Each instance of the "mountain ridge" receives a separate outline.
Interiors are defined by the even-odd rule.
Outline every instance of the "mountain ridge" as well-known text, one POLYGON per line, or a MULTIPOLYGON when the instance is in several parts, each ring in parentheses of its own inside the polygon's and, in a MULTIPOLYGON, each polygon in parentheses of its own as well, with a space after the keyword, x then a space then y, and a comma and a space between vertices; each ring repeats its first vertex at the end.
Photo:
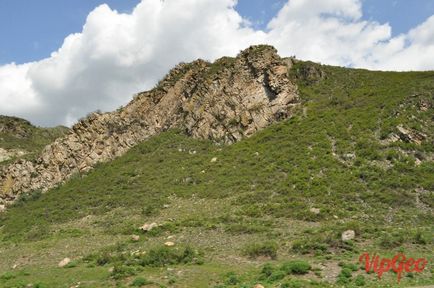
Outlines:
POLYGON ((0 173, 0 203, 12 203, 19 193, 37 190, 45 191, 65 181, 76 173, 84 173, 90 170, 95 164, 113 159, 123 154, 135 145, 151 136, 171 128, 180 127, 193 137, 216 140, 226 143, 232 143, 250 135, 276 121, 289 117, 294 106, 299 105, 296 85, 287 77, 294 60, 290 58, 281 58, 274 47, 262 45, 248 47, 235 58, 222 57, 211 64, 200 59, 188 64, 183 63, 173 68, 161 82, 152 90, 137 94, 130 103, 114 112, 104 113, 93 113, 73 126, 70 132, 64 137, 47 146, 36 160, 30 161, 22 159, 2 169, 0 173))

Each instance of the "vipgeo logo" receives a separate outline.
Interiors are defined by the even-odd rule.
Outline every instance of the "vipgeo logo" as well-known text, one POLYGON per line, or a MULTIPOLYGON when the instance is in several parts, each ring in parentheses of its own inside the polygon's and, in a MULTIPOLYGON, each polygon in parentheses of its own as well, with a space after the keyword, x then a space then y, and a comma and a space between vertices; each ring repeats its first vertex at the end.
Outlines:
POLYGON ((364 261, 365 266, 365 270, 368 274, 371 271, 376 272, 380 280, 384 272, 392 270, 397 274, 398 282, 399 284, 403 272, 414 272, 418 273, 422 272, 425 268, 428 262, 425 258, 420 258, 415 260, 414 258, 408 258, 402 253, 395 255, 392 259, 384 258, 380 258, 380 256, 374 254, 371 258, 369 253, 363 253, 359 258, 359 262, 363 263, 364 261))

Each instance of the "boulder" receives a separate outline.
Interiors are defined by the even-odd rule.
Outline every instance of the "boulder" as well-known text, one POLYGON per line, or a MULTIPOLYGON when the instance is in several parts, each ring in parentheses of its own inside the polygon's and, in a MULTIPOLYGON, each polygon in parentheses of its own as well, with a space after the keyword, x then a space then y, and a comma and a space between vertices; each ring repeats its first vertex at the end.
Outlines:
POLYGON ((71 259, 69 258, 65 258, 58 263, 58 267, 62 268, 63 267, 64 267, 70 263, 71 261, 71 259))
POLYGON ((320 209, 318 208, 310 208, 309 212, 310 211, 312 213, 317 215, 320 214, 320 209))
POLYGON ((423 142, 422 141, 426 139, 427 135, 426 135, 423 133, 413 130, 408 129, 403 127, 402 125, 398 125, 397 127, 397 131, 398 129, 400 139, 405 142, 411 142, 419 145, 423 142))
POLYGON ((349 241, 354 239, 355 237, 355 231, 353 230, 347 230, 343 232, 341 236, 342 241, 349 241))
POLYGON ((143 225, 144 226, 139 227, 139 229, 145 232, 151 231, 153 229, 158 226, 158 224, 154 222, 149 224, 147 223, 143 225))
POLYGON ((131 238, 131 240, 136 242, 140 240, 140 236, 138 235, 132 235, 131 238))

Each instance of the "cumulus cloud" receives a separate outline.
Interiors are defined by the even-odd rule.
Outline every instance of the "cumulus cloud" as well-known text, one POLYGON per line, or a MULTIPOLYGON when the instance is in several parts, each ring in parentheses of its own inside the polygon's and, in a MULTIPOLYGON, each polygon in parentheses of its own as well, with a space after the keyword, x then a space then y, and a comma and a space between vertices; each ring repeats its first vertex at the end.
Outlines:
POLYGON ((381 25, 374 22, 362 21, 361 4, 359 0, 334 0, 324 1, 292 0, 287 3, 273 20, 269 24, 268 40, 276 46, 282 54, 291 53, 302 59, 307 59, 335 65, 358 66, 377 44, 389 38, 391 34, 391 30, 388 24, 381 25))
POLYGON ((151 88, 175 64, 200 58, 212 60, 225 55, 233 56, 249 45, 261 43, 273 44, 283 56, 295 55, 299 58, 317 61, 328 64, 393 70, 434 69, 434 60, 430 60, 434 47, 434 16, 406 34, 392 38, 390 25, 362 20, 361 0, 290 0, 268 24, 266 31, 255 31, 246 19, 242 18, 235 9, 236 0, 142 0, 129 15, 120 13, 103 4, 89 14, 81 32, 67 36, 62 46, 47 59, 22 65, 10 64, 0 67, 0 114, 14 115, 26 118, 39 125, 48 126, 60 124, 70 125, 79 118, 96 109, 107 111, 127 103, 134 93, 151 88))

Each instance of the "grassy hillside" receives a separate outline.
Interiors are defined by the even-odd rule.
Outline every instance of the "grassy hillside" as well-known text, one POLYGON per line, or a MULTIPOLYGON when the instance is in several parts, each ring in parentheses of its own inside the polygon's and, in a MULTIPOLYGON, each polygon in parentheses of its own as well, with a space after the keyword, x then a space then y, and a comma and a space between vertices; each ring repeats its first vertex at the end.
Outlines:
POLYGON ((87 175, 79 175, 64 185, 43 194, 37 192, 24 196, 5 213, 0 215, 1 258, 0 263, 0 287, 24 287, 31 282, 34 287, 200 287, 253 287, 257 282, 267 287, 399 287, 434 284, 433 259, 434 151, 433 110, 434 72, 412 73, 373 72, 332 67, 300 62, 289 73, 299 84, 303 104, 293 118, 270 127, 245 140, 230 146, 219 146, 207 141, 195 140, 178 131, 168 131, 139 145, 117 160, 101 165, 87 175), (380 279, 363 271, 357 259, 364 251, 390 258, 400 251, 413 258, 425 257, 429 263, 423 273, 405 273, 398 286, 396 273, 388 272, 380 279), (401 134, 399 126, 424 138, 420 143, 401 134), (349 228, 357 233, 354 240, 342 242, 341 233, 349 228), (137 228, 152 221, 160 225, 146 233, 137 228), (62 269, 56 266, 65 256, 73 261, 62 269), (139 241, 132 241, 131 235, 140 235, 139 241), (167 241, 175 243, 173 247, 164 246, 167 241))
POLYGON ((7 151, 20 151, 23 153, 13 153, 14 155, 9 160, 0 162, 0 165, 4 165, 11 162, 17 158, 24 157, 27 159, 32 159, 48 144, 52 142, 57 138, 62 136, 70 130, 68 128, 61 126, 50 128, 35 127, 29 122, 21 118, 4 116, 0 115, 0 147, 7 151))

